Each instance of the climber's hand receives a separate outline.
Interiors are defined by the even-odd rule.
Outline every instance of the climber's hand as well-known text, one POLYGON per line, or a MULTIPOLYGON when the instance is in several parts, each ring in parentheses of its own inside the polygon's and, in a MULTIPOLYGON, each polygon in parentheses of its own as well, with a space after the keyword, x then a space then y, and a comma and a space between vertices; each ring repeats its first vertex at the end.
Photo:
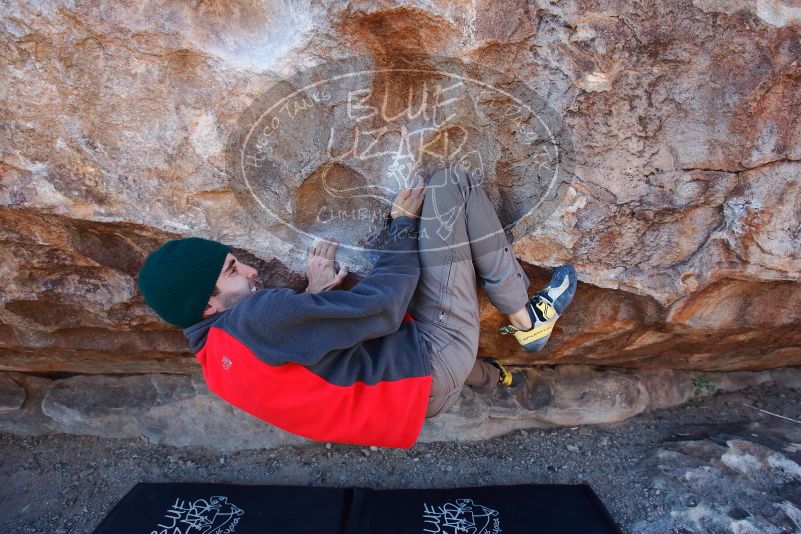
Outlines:
POLYGON ((423 176, 419 173, 416 185, 413 189, 402 188, 397 195, 393 204, 391 211, 391 216, 393 219, 405 215, 414 218, 420 215, 425 195, 425 185, 423 176))
POLYGON ((339 273, 335 272, 334 262, 336 250, 338 243, 336 239, 328 238, 330 239, 318 240, 309 250, 308 255, 307 268, 308 286, 305 292, 317 293, 329 290, 339 286, 348 274, 347 266, 340 268, 339 273))

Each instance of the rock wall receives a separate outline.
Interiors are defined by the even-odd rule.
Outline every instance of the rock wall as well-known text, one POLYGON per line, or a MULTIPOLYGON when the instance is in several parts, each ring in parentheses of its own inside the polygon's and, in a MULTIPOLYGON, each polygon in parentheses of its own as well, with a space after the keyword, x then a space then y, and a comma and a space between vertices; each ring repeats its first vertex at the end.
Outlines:
MULTIPOLYGON (((755 370, 801 364, 801 120, 801 8, 792 1, 611 2, 572 1, 554 6, 546 2, 169 2, 12 2, 4 7, 0 35, 3 80, 0 185, 0 369, 34 372, 103 373, 197 372, 198 368, 178 330, 158 320, 137 293, 133 276, 147 253, 167 239, 195 234, 232 244, 237 256, 259 268, 262 285, 304 287, 304 253, 274 237, 242 203, 226 169, 226 143, 243 113, 270 87, 301 69, 341 58, 361 55, 379 66, 436 55, 491 68, 532 88, 559 121, 569 153, 571 175, 544 219, 522 217, 511 231, 515 250, 537 286, 547 279, 547 268, 569 260, 577 266, 581 283, 572 308, 559 322, 548 347, 534 358, 495 333, 502 320, 482 294, 482 353, 495 353, 511 363, 563 363, 705 370, 755 370)), ((522 155, 510 141, 490 157, 486 185, 504 223, 527 198, 522 155)), ((287 209, 301 221, 323 154, 312 154, 317 168, 292 160, 305 142, 298 134, 280 147, 293 203, 287 209)), ((399 77, 373 81, 402 92, 412 78, 399 77)), ((502 116, 490 113, 481 127, 500 131, 502 116)), ((388 171, 380 159, 368 171, 388 171)))
MULTIPOLYGON (((268 424, 222 400, 208 389, 201 375, 140 374, 135 376, 82 375, 53 379, 13 372, 0 372, 0 432, 28 435, 68 433, 118 438, 147 438, 150 442, 178 446, 205 446, 227 450, 279 447, 283 445, 307 445, 317 443, 268 424)), ((484 440, 520 429, 568 427, 615 424, 642 413, 669 408, 716 394, 763 384, 775 384, 786 388, 801 389, 801 367, 785 367, 774 370, 712 373, 674 370, 616 369, 578 365, 557 365, 523 370, 525 383, 520 387, 482 390, 467 386, 450 410, 425 422, 417 442, 484 440)))

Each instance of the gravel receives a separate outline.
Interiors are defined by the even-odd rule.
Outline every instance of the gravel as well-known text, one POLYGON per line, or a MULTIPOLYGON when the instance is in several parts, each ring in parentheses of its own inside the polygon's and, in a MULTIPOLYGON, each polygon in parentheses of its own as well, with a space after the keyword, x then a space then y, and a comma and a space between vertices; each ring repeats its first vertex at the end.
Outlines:
POLYGON ((0 434, 0 533, 89 533, 136 482, 186 481, 261 484, 386 488, 437 487, 535 483, 590 483, 625 533, 636 520, 649 520, 668 513, 669 492, 651 487, 654 474, 640 464, 680 427, 692 424, 769 420, 774 417, 742 404, 745 403, 801 421, 801 391, 767 384, 729 393, 717 393, 677 407, 643 414, 618 424, 541 430, 521 430, 482 442, 418 444, 407 450, 332 444, 223 453, 204 447, 182 448, 150 444, 144 439, 109 439, 64 434, 34 437, 0 434))

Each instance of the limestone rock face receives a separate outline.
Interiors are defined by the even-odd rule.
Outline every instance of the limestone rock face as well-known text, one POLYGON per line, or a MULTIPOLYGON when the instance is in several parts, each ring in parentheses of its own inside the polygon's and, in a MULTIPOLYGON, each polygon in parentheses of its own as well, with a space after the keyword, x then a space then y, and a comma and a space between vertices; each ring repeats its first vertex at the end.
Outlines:
MULTIPOLYGON (((0 412, 0 431, 26 435, 66 433, 118 438, 145 438, 151 442, 179 446, 204 446, 232 450, 314 444, 319 442, 285 432, 233 406, 209 391, 201 375, 142 374, 129 376, 93 374, 51 379, 14 372, 0 372, 0 385, 27 400, 24 404, 6 402, 6 411, 0 412)), ((425 421, 417 442, 486 440, 519 429, 615 424, 643 412, 671 407, 724 391, 736 391, 753 385, 773 383, 801 390, 801 367, 785 367, 773 370, 712 373, 674 370, 620 369, 579 365, 561 365, 523 370, 525 384, 515 388, 499 387, 486 392, 465 385, 456 403, 447 411, 425 421)))
POLYGON ((798 486, 801 475, 799 448, 801 432, 794 422, 779 419, 768 422, 724 423, 716 426, 690 425, 678 429, 639 466, 652 476, 653 489, 665 495, 670 512, 649 521, 641 520, 632 525, 631 531, 640 534, 704 531, 715 532, 792 532, 798 529, 800 512, 797 500, 798 486))
MULTIPOLYGON (((227 243, 239 258, 259 268, 261 285, 304 288, 305 240, 288 238, 265 213, 278 214, 308 235, 330 192, 361 191, 336 204, 348 213, 383 208, 398 186, 396 146, 409 146, 428 172, 444 161, 480 169, 484 186, 536 287, 548 280, 548 268, 567 261, 576 265, 581 283, 576 298, 542 353, 521 353, 515 341, 496 335, 503 319, 481 294, 481 350, 517 364, 565 363, 702 370, 756 370, 801 364, 801 68, 801 11, 793 1, 595 2, 578 0, 561 4, 509 2, 238 2, 220 3, 11 2, 0 21, 2 135, 0 139, 0 364, 2 370, 83 373, 187 373, 199 370, 179 331, 160 321, 137 292, 134 276, 147 254, 168 239, 195 234, 227 243), (270 143, 242 127, 250 118, 267 140, 278 126, 249 115, 272 89, 291 90, 297 81, 320 82, 318 66, 357 56, 370 68, 365 94, 354 84, 317 92, 315 101, 284 109, 295 121, 270 143), (451 118, 403 115, 407 103, 441 82, 436 58, 450 57, 461 79, 451 118), (232 141, 255 141, 264 196, 248 195, 230 165, 232 141), (543 180, 542 154, 553 155, 548 139, 559 149, 565 173, 557 183, 543 180), (524 94, 539 105, 529 114, 510 116, 508 102, 524 94), (532 128, 541 117, 554 138, 544 138, 532 128), (348 160, 331 156, 346 153, 357 131, 360 142, 348 160)), ((354 246, 376 244, 382 235, 368 220, 326 226, 354 246)), ((368 272, 373 255, 343 251, 343 260, 358 275, 368 272)))

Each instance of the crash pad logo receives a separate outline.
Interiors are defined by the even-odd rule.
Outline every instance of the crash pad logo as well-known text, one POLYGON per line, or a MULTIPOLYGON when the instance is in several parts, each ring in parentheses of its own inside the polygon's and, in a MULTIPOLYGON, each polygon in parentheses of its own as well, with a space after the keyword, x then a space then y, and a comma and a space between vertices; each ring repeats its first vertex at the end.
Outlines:
MULTIPOLYGON (((404 55, 384 64, 382 58, 356 57, 326 62, 287 76, 281 76, 242 113, 225 147, 225 174, 240 205, 249 213, 252 221, 292 248, 301 264, 310 245, 319 238, 333 237, 339 241, 339 251, 355 265, 364 264, 359 258, 384 249, 386 221, 395 196, 400 189, 412 187, 420 176, 429 181, 439 170, 456 169, 471 174, 471 188, 481 186, 495 209, 504 230, 520 237, 548 222, 550 214, 560 206, 573 178, 569 130, 562 127, 562 117, 534 90, 517 77, 494 71, 487 66, 451 57, 404 55)), ((449 184, 445 180, 427 184, 434 209, 421 215, 421 235, 426 229, 447 240, 459 207, 437 211, 438 198, 447 199, 449 184)), ((487 237, 470 235, 471 242, 487 237)))
POLYGON ((441 534, 496 534, 501 533, 499 512, 486 506, 474 503, 472 499, 463 498, 443 505, 430 505, 424 503, 423 520, 425 524, 423 532, 441 534))
POLYGON ((228 502, 228 498, 224 496, 213 496, 208 499, 198 499, 194 501, 186 501, 179 499, 166 511, 165 517, 150 534, 233 534, 239 521, 244 514, 244 510, 228 502))

